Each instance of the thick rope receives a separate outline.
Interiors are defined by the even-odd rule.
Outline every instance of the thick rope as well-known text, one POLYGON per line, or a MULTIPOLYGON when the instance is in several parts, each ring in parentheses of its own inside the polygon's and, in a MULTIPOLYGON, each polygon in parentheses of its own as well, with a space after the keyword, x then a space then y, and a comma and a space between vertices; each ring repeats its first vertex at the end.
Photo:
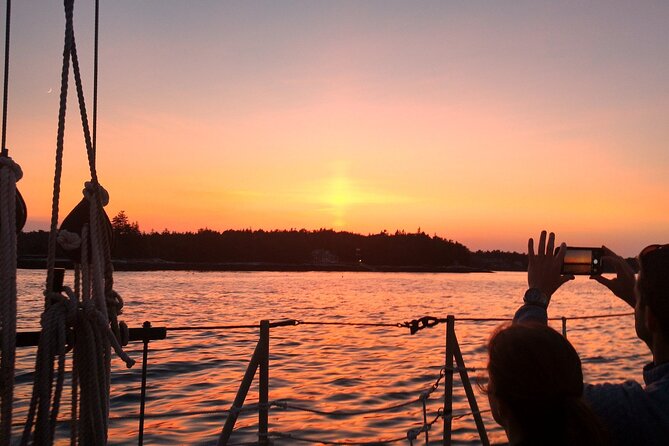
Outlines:
POLYGON ((5 446, 10 445, 11 435, 16 341, 17 293, 16 281, 17 255, 16 216, 16 182, 23 176, 20 167, 7 156, 0 155, 0 251, 2 255, 0 259, 0 331, 2 335, 2 342, 0 346, 0 445, 5 446))
MULTIPOLYGON (((74 0, 65 0, 65 14, 66 20, 56 154, 51 226, 47 264, 47 298, 42 319, 42 333, 38 348, 33 394, 21 444, 27 444, 30 439, 34 421, 35 430, 32 439, 34 444, 49 444, 53 443, 64 379, 65 353, 68 327, 73 327, 75 335, 74 356, 72 413, 76 415, 78 393, 80 421, 72 423, 71 440, 83 445, 104 445, 107 441, 111 371, 111 347, 130 367, 134 362, 122 350, 109 322, 110 312, 113 326, 117 328, 116 314, 122 300, 113 295, 110 249, 102 207, 107 204, 95 170, 95 155, 88 123, 73 27, 73 12, 74 0), (84 192, 89 204, 89 227, 83 229, 80 246, 82 261, 82 283, 75 285, 81 288, 81 302, 77 294, 65 287, 65 294, 53 292, 54 275, 58 214, 69 69, 71 58, 91 177, 84 192), (53 359, 58 356, 58 367, 54 374, 53 359), (109 300, 113 300, 112 311, 107 312, 109 300)), ((76 242, 73 237, 62 234, 61 241, 76 242)))
POLYGON ((0 263, 0 332, 3 336, 0 348, 0 446, 10 445, 11 435, 16 340, 16 231, 16 183, 22 175, 19 167, 8 158, 6 144, 8 97, 9 61, 11 12, 11 0, 7 0, 6 7, 6 22, 4 62, 3 97, 2 125, 0 147, 0 250, 2 256, 0 263))
MULTIPOLYGON (((47 275, 45 297, 45 310, 41 319, 42 331, 37 351, 32 395, 27 418, 21 442, 22 446, 29 443, 34 423, 35 431, 33 437, 34 444, 50 444, 54 438, 51 428, 55 428, 55 420, 58 413, 50 414, 54 372, 53 359, 57 356, 63 356, 63 361, 58 361, 59 366, 64 365, 65 340, 56 335, 61 332, 59 328, 66 320, 67 307, 71 301, 59 293, 53 293, 58 217, 58 212, 64 143, 64 134, 71 46, 74 40, 73 27, 73 0, 65 0, 65 14, 66 20, 61 81, 60 103, 59 108, 51 220, 47 258, 47 275), (55 344, 61 342, 60 346, 55 344)), ((59 405, 54 404, 53 408, 57 410, 59 405)))
POLYGON ((7 119, 8 99, 9 69, 10 34, 11 16, 11 0, 6 0, 6 24, 5 41, 4 64, 3 93, 2 131, 1 137, 0 148, 3 154, 7 155, 6 142, 7 119))
POLYGON ((97 116, 98 94, 98 76, 99 54, 99 0, 95 0, 94 39, 94 48, 93 93, 92 135, 92 149, 95 154, 97 146, 97 116))
MULTIPOLYGON (((58 221, 60 190, 62 171, 62 162, 64 147, 64 135, 67 104, 68 83, 71 46, 74 40, 73 21, 73 0, 66 0, 65 7, 66 24, 61 77, 60 102, 59 109, 54 176, 51 220, 48 246, 47 261, 47 290, 53 289, 56 251, 56 243, 58 228, 58 221)), ((47 299, 45 306, 50 305, 47 299)))
MULTIPOLYGON (((54 370, 54 359, 58 357, 58 369, 56 373, 56 396, 62 389, 62 378, 64 374, 64 368, 66 348, 66 334, 68 322, 76 313, 76 302, 67 296, 59 293, 48 293, 47 299, 51 301, 41 318, 42 329, 39 341, 35 367, 33 391, 21 444, 26 446, 30 440, 33 423, 35 427, 33 439, 33 444, 44 445, 52 443, 55 426, 59 408, 59 403, 54 400, 52 405, 54 370)), ((72 293, 65 288, 66 293, 72 293)))
MULTIPOLYGON (((99 8, 96 3, 96 23, 94 69, 94 93, 93 116, 93 135, 91 136, 80 71, 74 35, 72 35, 71 54, 73 70, 88 160, 92 186, 87 185, 87 190, 91 190, 99 212, 90 221, 95 228, 91 228, 92 234, 95 230, 99 234, 104 234, 105 224, 102 208, 108 203, 108 196, 100 186, 96 169, 96 143, 97 121, 97 68, 98 24, 99 8)), ((101 235, 98 239, 101 249, 101 258, 104 262, 104 295, 109 308, 105 311, 111 323, 112 329, 118 338, 120 338, 119 324, 116 316, 120 314, 123 302, 118 293, 113 291, 113 267, 111 259, 111 252, 110 241, 108 237, 101 235)))
MULTIPOLYGON (((78 436, 79 444, 105 444, 107 440, 109 409, 109 392, 111 352, 111 346, 130 368, 134 363, 122 350, 108 323, 106 301, 104 297, 104 282, 100 249, 99 236, 94 229, 90 232, 92 252, 88 252, 89 227, 85 225, 82 231, 81 255, 83 276, 83 296, 75 325, 78 341, 74 347, 74 360, 77 364, 79 384, 81 389, 78 428, 78 436), (89 270, 89 254, 91 257, 89 270)), ((100 215, 96 207, 96 203, 91 194, 85 192, 90 204, 91 214, 90 218, 93 222, 96 215, 100 215)))
MULTIPOLYGON (((71 370, 71 389, 70 412, 71 416, 70 425, 70 446, 76 446, 78 435, 78 408, 79 394, 78 390, 79 386, 79 376, 78 363, 75 356, 73 354, 71 370)), ((75 284, 74 292, 78 305, 81 301, 81 269, 80 265, 76 265, 74 270, 75 284)))

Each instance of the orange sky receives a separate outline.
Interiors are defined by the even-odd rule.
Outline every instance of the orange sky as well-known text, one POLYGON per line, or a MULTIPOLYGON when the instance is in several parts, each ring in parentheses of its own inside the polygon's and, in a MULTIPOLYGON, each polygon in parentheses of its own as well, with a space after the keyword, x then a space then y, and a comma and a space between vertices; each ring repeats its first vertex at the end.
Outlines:
MULTIPOLYGON (((572 245, 608 245, 626 255, 634 255, 643 245, 669 240, 669 153, 667 149, 669 105, 669 4, 646 2, 513 2, 364 2, 186 2, 159 0, 102 2, 98 158, 100 181, 111 193, 110 216, 122 209, 145 230, 332 228, 364 233, 420 229, 462 242, 471 249, 525 250, 527 237, 546 227, 572 245)), ((29 205, 28 229, 46 228, 49 221, 64 19, 60 3, 32 0, 13 5, 8 137, 10 152, 26 173, 19 186, 29 205)), ((73 101, 69 102, 62 204, 65 213, 80 200, 82 183, 88 179, 79 120, 73 101)), ((78 0, 75 27, 90 106, 92 1, 78 0)))

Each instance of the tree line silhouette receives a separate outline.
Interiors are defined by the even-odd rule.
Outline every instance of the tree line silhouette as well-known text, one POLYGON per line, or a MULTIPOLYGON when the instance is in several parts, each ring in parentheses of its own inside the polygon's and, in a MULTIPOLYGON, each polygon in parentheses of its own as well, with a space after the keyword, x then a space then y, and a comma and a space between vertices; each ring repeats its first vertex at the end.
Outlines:
MULTIPOLYGON (((228 230, 220 232, 205 228, 194 232, 153 231, 141 232, 137 222, 131 222, 125 212, 121 211, 111 220, 113 229, 112 257, 116 259, 201 263, 268 263, 291 264, 333 264, 405 266, 461 266, 491 269, 526 269, 526 255, 499 251, 472 252, 461 243, 435 235, 431 236, 418 229, 414 234, 399 230, 391 234, 384 230, 377 234, 364 235, 329 229, 309 230, 228 230)), ((20 233, 18 243, 19 257, 37 257, 46 255, 48 233, 44 231, 20 233)))

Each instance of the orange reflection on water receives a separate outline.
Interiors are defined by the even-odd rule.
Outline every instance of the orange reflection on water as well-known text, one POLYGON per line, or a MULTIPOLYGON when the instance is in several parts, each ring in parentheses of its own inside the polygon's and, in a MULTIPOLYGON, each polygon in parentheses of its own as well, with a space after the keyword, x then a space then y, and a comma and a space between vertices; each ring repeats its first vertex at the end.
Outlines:
MULTIPOLYGON (((138 326, 149 317, 154 326, 194 326, 256 323, 262 318, 337 322, 401 322, 427 315, 466 317, 510 317, 521 302, 527 279, 523 273, 470 274, 340 273, 216 273, 154 272, 150 273, 117 273, 115 284, 127 302, 124 317, 130 326, 138 326)), ((270 412, 270 430, 330 441, 368 441, 405 437, 407 430, 423 423, 420 403, 384 412, 373 410, 413 400, 434 383, 444 362, 445 328, 444 324, 409 335, 407 328, 306 325, 274 328, 271 332, 269 398, 324 411, 339 411, 340 415, 329 416, 274 407, 270 412), (351 415, 340 414, 351 410, 371 410, 375 413, 351 415)), ((145 439, 147 444, 189 444, 216 441, 227 416, 216 410, 230 408, 258 339, 257 329, 168 332, 167 340, 152 342, 149 357, 145 439), (210 413, 194 416, 184 416, 184 412, 205 411, 210 413)), ((581 355, 587 382, 639 380, 642 366, 649 356, 635 336, 632 317, 568 321, 568 336, 581 355)), ((552 299, 551 316, 597 314, 628 311, 627 306, 585 277, 567 283, 552 299)), ((479 369, 470 375, 485 385, 486 345, 490 333, 500 322, 456 322, 456 332, 467 366, 479 369)), ((138 413, 140 364, 129 370, 115 360, 111 404, 111 417, 138 413)), ((42 276, 37 272, 22 271, 19 284, 22 290, 19 312, 23 327, 36 324, 40 309, 42 276)), ((110 444, 126 444, 137 440, 137 419, 110 421, 110 444)), ((257 439, 257 413, 240 414, 232 441, 245 442, 257 439)), ((470 416, 453 422, 455 445, 476 440, 476 428, 470 416)), ((17 420, 25 415, 31 379, 20 379, 17 392, 17 420)), ((453 403, 455 414, 468 411, 467 400, 456 376, 453 403)), ((443 381, 428 403, 428 419, 432 419, 443 402, 443 381)), ((28 351, 22 350, 19 359, 16 376, 25 376, 35 362, 28 351)), ((503 440, 504 434, 488 415, 483 417, 492 439, 503 440)), ((258 402, 257 376, 246 399, 246 404, 258 402)), ((430 433, 430 440, 438 444, 441 426, 439 422, 430 433)), ((141 344, 128 347, 133 357, 141 358, 141 344)), ((480 409, 487 409, 487 398, 476 391, 480 409)), ((276 439, 276 444, 294 444, 289 440, 276 439)), ((553 326, 560 329, 559 320, 553 326)))

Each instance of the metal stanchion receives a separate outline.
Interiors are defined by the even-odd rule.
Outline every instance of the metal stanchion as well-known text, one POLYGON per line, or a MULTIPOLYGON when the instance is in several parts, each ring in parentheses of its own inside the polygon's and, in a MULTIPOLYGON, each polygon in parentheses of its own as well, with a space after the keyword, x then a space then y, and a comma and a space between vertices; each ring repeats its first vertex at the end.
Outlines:
POLYGON ((563 316, 561 319, 562 323, 562 333, 565 338, 567 337, 567 318, 563 316))
POLYGON ((258 437, 259 445, 268 445, 268 430, 269 376, 269 347, 270 325, 269 320, 262 320, 260 323, 260 337, 259 344, 260 348, 259 369, 259 428, 258 437))
MULTIPOLYGON (((148 349, 149 343, 149 338, 148 335, 143 338, 143 351, 142 372, 141 383, 140 408, 138 434, 138 445, 143 446, 144 425, 145 417, 146 390, 147 372, 148 349)), ((143 323, 143 329, 147 330, 151 328, 151 324, 148 320, 143 323)))
POLYGON ((453 380, 454 336, 454 316, 448 314, 447 318, 446 335, 445 366, 445 380, 443 421, 443 446, 451 446, 452 428, 452 420, 453 380))
POLYGON ((477 428, 481 442, 483 446, 489 446, 489 441, 485 427, 478 406, 473 390, 459 345, 455 334, 455 330, 453 328, 453 344, 456 363, 459 370, 461 379, 477 428))

